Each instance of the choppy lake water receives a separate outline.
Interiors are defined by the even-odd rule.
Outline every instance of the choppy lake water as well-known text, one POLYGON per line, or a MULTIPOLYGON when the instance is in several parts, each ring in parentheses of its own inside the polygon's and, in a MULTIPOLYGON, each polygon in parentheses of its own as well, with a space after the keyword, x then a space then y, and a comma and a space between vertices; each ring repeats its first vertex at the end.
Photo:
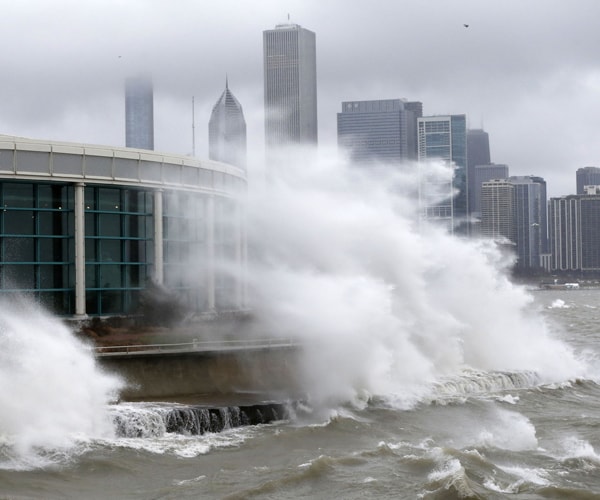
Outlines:
MULTIPOLYGON (((481 370, 468 366, 428 383, 428 389, 407 401, 398 385, 395 390, 329 406, 321 402, 317 408, 308 403, 292 408, 291 417, 264 425, 231 428, 219 433, 196 435, 167 432, 159 416, 165 405, 142 403, 102 404, 101 412, 91 401, 92 412, 103 414, 102 421, 89 422, 93 417, 77 397, 84 396, 62 391, 68 396, 57 408, 60 390, 51 385, 56 381, 49 372, 33 406, 24 394, 12 394, 12 404, 4 395, 0 434, 0 498, 122 498, 126 499, 231 498, 291 499, 296 498, 441 498, 600 498, 600 321, 600 290, 532 291, 531 314, 547 325, 550 342, 558 342, 579 364, 578 373, 562 376, 565 367, 557 366, 555 380, 535 370, 481 370), (114 434, 115 416, 128 420, 137 430, 136 437, 114 434), (65 419, 72 433, 60 426, 65 419)), ((531 348, 531 344, 511 336, 513 350, 531 348)), ((2 384, 10 384, 7 369, 1 371, 2 384)), ((548 346, 540 341, 534 347, 543 350, 548 346)), ((5 354, 2 360, 4 367, 11 360, 5 354)), ((12 366, 14 377, 20 367, 12 366)))

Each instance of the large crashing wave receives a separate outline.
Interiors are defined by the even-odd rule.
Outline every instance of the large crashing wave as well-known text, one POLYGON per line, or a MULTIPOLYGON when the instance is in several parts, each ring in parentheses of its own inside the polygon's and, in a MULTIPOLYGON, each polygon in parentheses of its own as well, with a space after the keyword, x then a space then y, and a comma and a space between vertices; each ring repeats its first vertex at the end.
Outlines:
POLYGON ((35 460, 35 456, 49 450, 69 449, 78 440, 98 436, 113 435, 114 429, 107 408, 108 403, 116 398, 122 384, 119 379, 100 370, 90 348, 73 336, 72 332, 58 319, 23 300, 19 303, 0 303, 0 462, 7 460, 35 460))
POLYGON ((409 406, 424 397, 439 380, 462 375, 464 370, 507 372, 534 372, 539 382, 560 381, 579 375, 582 368, 569 347, 553 337, 525 288, 512 284, 506 276, 514 258, 501 251, 493 242, 452 236, 444 229, 419 220, 418 199, 419 168, 445 169, 439 165, 382 166, 365 169, 334 160, 290 165, 280 169, 262 193, 255 189, 249 203, 250 248, 254 257, 250 267, 252 308, 264 322, 263 329, 303 339, 307 365, 302 375, 311 401, 318 403, 351 401, 370 395, 392 395, 409 406))

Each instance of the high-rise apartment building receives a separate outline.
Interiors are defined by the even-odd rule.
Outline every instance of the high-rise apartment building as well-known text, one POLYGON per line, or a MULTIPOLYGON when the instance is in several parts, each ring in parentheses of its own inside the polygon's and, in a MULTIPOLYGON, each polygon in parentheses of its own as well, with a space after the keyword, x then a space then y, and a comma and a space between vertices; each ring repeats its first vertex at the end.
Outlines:
POLYGON ((482 183, 481 194, 481 214, 480 233, 482 237, 496 238, 505 237, 513 242, 517 259, 516 266, 519 269, 536 269, 542 266, 543 255, 547 252, 546 184, 543 178, 532 176, 513 176, 506 179, 496 179, 488 181, 482 183))
POLYGON ((275 29, 263 31, 264 75, 265 137, 267 166, 272 168, 281 158, 281 153, 287 147, 295 145, 309 145, 316 146, 318 134, 317 117, 316 54, 315 33, 296 24, 280 24, 275 29))
POLYGON ((598 222, 600 218, 600 195, 594 193, 599 189, 592 189, 593 194, 571 195, 550 199, 549 206, 551 265, 551 271, 576 271, 597 273, 600 269, 600 226, 598 222))
POLYGON ((515 231, 514 216, 515 208, 514 185, 506 179, 492 179, 482 183, 481 190, 481 212, 480 235, 486 238, 491 238, 497 240, 509 240, 514 243, 515 241, 515 231))
POLYGON ((426 218, 445 221, 452 230, 458 229, 460 233, 465 231, 468 210, 467 185, 466 171, 467 167, 466 115, 448 115, 446 116, 431 116, 418 118, 418 158, 420 162, 424 162, 436 160, 441 161, 453 168, 453 175, 447 186, 436 185, 436 181, 430 177, 424 178, 420 182, 420 190, 421 210, 426 218), (433 189, 437 193, 448 193, 449 197, 431 203, 433 197, 426 194, 433 189))
POLYGON ((600 185, 600 168, 598 167, 588 166, 577 169, 576 174, 576 194, 580 195, 585 193, 584 187, 588 185, 600 185))
POLYGON ((509 169, 507 165, 491 163, 493 164, 484 164, 478 165, 472 168, 473 174, 473 180, 472 185, 469 186, 469 194, 472 194, 470 205, 470 212, 476 217, 478 217, 481 211, 481 192, 483 183, 496 179, 505 179, 509 177, 509 169))
POLYGON ((246 135, 246 123, 244 118, 242 106, 230 90, 226 80, 225 90, 217 101, 213 108, 209 122, 209 159, 231 164, 246 169, 247 138, 246 135))
POLYGON ((547 213, 546 184, 544 178, 533 176, 512 176, 507 179, 515 186, 515 239, 517 254, 517 268, 539 268, 541 264, 541 257, 547 247, 547 213))
POLYGON ((125 109, 126 131, 126 147, 154 150, 154 129, 153 106, 153 87, 151 78, 144 76, 138 76, 127 78, 125 86, 125 109))
POLYGON ((337 114, 337 124, 338 148, 343 149, 348 155, 350 160, 356 164, 370 164, 374 163, 389 164, 397 164, 409 160, 416 161, 418 156, 417 133, 417 118, 422 117, 422 102, 408 102, 402 99, 390 99, 388 100, 353 101, 342 102, 342 112, 337 114))

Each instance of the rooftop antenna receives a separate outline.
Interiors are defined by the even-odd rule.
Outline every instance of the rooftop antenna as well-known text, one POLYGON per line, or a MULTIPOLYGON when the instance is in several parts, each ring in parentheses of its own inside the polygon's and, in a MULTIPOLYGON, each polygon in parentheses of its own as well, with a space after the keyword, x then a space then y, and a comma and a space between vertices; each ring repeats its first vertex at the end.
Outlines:
POLYGON ((194 96, 192 96, 192 157, 196 158, 195 157, 196 155, 195 152, 195 107, 194 96))

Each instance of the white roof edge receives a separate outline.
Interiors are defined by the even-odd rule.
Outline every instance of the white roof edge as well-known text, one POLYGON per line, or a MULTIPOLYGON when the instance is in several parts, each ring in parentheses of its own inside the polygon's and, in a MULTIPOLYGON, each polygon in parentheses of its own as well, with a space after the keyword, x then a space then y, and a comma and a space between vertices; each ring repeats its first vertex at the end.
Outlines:
POLYGON ((69 148, 76 149, 84 149, 86 155, 94 156, 94 149, 100 152, 99 156, 107 156, 108 151, 112 152, 112 156, 119 158, 132 158, 135 154, 147 161, 167 162, 172 163, 216 170, 246 178, 246 174, 243 169, 232 165, 212 160, 194 158, 189 156, 143 149, 129 148, 121 146, 115 146, 47 140, 33 139, 24 137, 0 134, 0 144, 12 143, 16 149, 19 149, 19 145, 28 145, 27 149, 31 151, 31 146, 35 146, 41 151, 49 151, 54 148, 65 150, 69 148))

